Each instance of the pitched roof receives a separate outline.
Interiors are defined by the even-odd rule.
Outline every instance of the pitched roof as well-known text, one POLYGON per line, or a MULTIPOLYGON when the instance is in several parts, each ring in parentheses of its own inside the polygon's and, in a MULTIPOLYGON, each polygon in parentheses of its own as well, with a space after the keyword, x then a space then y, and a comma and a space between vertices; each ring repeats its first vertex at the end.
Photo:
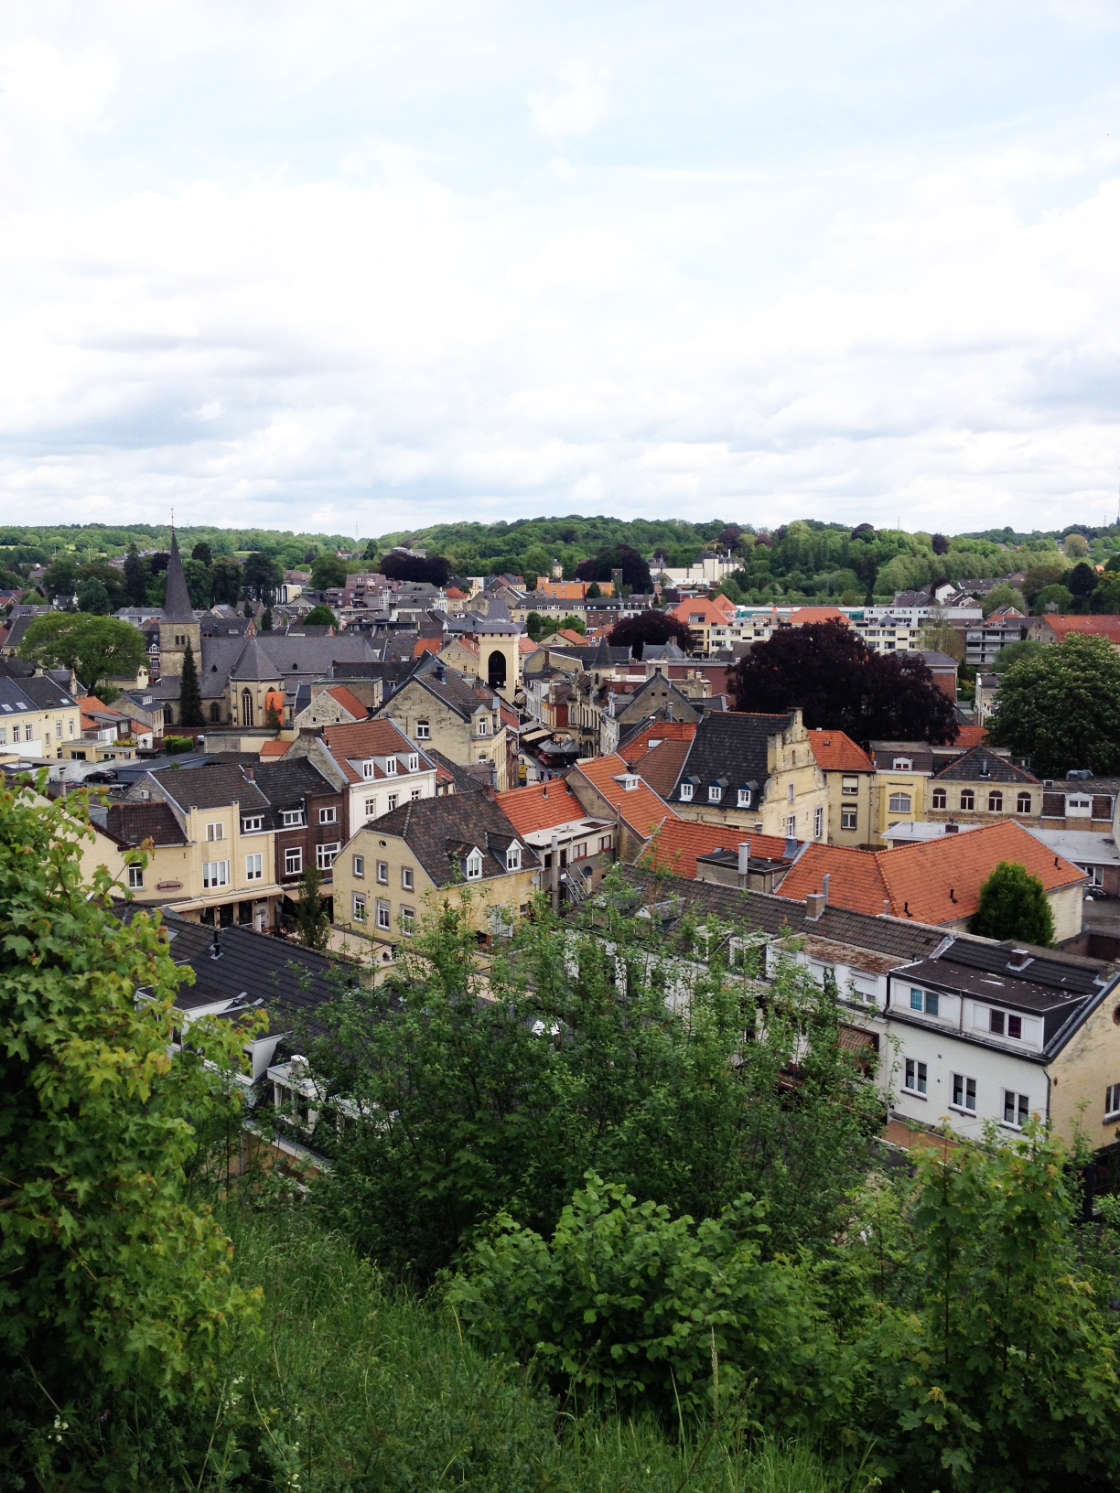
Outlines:
MULTIPOLYGON (((511 821, 494 800, 483 794, 457 794, 447 797, 411 801, 368 823, 357 834, 390 834, 403 839, 435 885, 441 888, 463 879, 463 861, 473 846, 483 854, 483 878, 506 874, 505 853, 511 843, 521 838, 511 821)), ((536 852, 522 841, 522 869, 539 866, 536 852)))
POLYGON ((182 621, 191 622, 195 621, 178 545, 177 535, 173 527, 166 577, 166 587, 162 618, 166 621, 182 621))
POLYGON ((187 838, 168 804, 154 801, 144 802, 127 801, 110 804, 107 809, 107 829, 119 842, 135 846, 149 839, 156 845, 181 845, 187 843, 187 838))
MULTIPOLYGON (((382 716, 371 719, 325 726, 321 734, 328 750, 349 782, 354 783, 369 780, 351 763, 377 757, 408 756, 420 751, 389 717, 382 716)), ((375 769, 375 779, 386 776, 379 767, 375 769)), ((421 757, 422 768, 426 765, 421 757)))
POLYGON ((185 768, 172 767, 150 773, 150 777, 163 788, 170 798, 184 810, 216 808, 238 804, 242 807, 267 807, 269 801, 256 783, 246 775, 240 762, 210 762, 185 768))
POLYGON ((690 743, 685 738, 662 741, 636 758, 627 751, 626 758, 631 766, 658 794, 667 799, 672 792, 688 755, 690 743))
POLYGON ((803 625, 831 621, 839 621, 847 624, 849 620, 847 614, 838 607, 830 606, 803 606, 792 609, 789 618, 791 625, 803 625))
POLYGON ((957 922, 976 913, 981 885, 1002 860, 1022 865, 1050 891, 1084 881, 1084 871, 1051 851, 1014 820, 1003 820, 968 832, 879 851, 864 851, 815 843, 809 845, 782 882, 778 895, 798 902, 823 889, 822 876, 829 874, 829 904, 869 914, 883 913, 885 905, 893 915, 935 925, 957 922))
POLYGON ((844 732, 813 727, 809 732, 810 741, 817 764, 823 770, 851 772, 874 771, 876 766, 870 756, 844 732))
POLYGON ((669 611, 668 615, 687 625, 695 619, 702 624, 725 624, 734 614, 735 608, 728 598, 721 594, 711 601, 705 596, 681 602, 669 611))
POLYGON ((1087 635, 1104 637, 1112 644, 1120 646, 1120 616, 1093 614, 1046 614, 1036 620, 1048 625, 1060 641, 1071 635, 1087 635))
MULTIPOLYGON (((987 729, 984 725, 969 724, 959 725, 954 745, 966 750, 975 746, 983 744, 987 739, 987 729)), ((981 678, 998 678, 998 676, 981 676, 981 678)))
POLYGON ((628 763, 632 763, 660 742, 672 740, 690 743, 695 735, 697 727, 696 721, 669 720, 655 718, 639 725, 633 734, 625 738, 618 751, 628 763))
POLYGON ((333 699, 347 711, 356 722, 365 718, 369 713, 367 708, 344 684, 331 685, 326 692, 331 695, 333 699))
POLYGON ((414 642, 412 650, 412 656, 417 659, 428 653, 435 654, 439 652, 443 646, 443 637, 420 637, 414 642))
POLYGON ((521 836, 586 818, 587 812, 563 779, 556 779, 549 782, 511 789, 496 795, 496 801, 521 836))
POLYGON ((578 762, 572 770, 572 774, 581 774, 619 813, 621 817, 646 839, 670 812, 668 805, 641 778, 636 777, 620 755, 613 753, 608 755, 578 762), (633 779, 633 785, 627 789, 623 779, 633 779))
POLYGON ((260 750, 261 759, 279 758, 284 756, 292 745, 291 741, 277 739, 273 740, 267 740, 262 743, 260 750))
POLYGON ((934 781, 954 781, 1039 784, 1039 780, 1033 774, 983 745, 977 745, 965 751, 932 776, 934 781))
POLYGON ((704 715, 698 724, 695 736, 670 801, 680 801, 680 783, 688 778, 705 789, 704 800, 714 802, 707 790, 714 786, 721 787, 721 800, 730 794, 732 803, 738 787, 750 787, 757 796, 768 778, 768 740, 789 728, 794 717, 790 714, 769 714, 738 712, 718 712, 704 715))
POLYGON ((733 826, 696 822, 669 815, 663 821, 649 846, 638 859, 640 864, 672 871, 676 876, 695 880, 697 872, 697 857, 709 855, 720 850, 735 851, 742 841, 749 839, 752 857, 779 860, 786 859, 786 841, 779 837, 747 833, 733 826))

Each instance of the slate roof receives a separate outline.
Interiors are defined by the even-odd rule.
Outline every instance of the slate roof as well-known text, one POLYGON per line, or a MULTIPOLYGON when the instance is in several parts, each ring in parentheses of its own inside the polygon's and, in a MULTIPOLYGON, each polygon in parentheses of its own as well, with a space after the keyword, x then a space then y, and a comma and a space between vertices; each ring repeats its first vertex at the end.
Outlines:
MULTIPOLYGON (((505 850, 520 835, 495 800, 478 793, 411 801, 368 823, 357 834, 362 835, 392 834, 403 839, 437 888, 462 880, 464 860, 471 847, 477 847, 483 856, 483 878, 506 875, 505 850)), ((522 843, 522 869, 536 868, 540 862, 534 849, 522 843)))
POLYGON ((873 915, 888 907, 892 915, 936 925, 961 921, 977 911, 981 885, 1002 860, 1020 864, 1040 880, 1047 891, 1081 883, 1086 877, 1079 867, 1048 850, 1030 832, 1013 820, 1003 820, 968 832, 877 851, 865 851, 811 842, 782 882, 778 896, 799 901, 823 888, 822 876, 829 874, 829 902, 834 905, 873 915))
POLYGON ((6 675, 0 675, 0 724, 8 716, 51 709, 57 709, 76 706, 77 701, 52 679, 44 675, 15 679, 6 675))
POLYGON ((270 802, 260 787, 246 775, 240 762, 211 762, 201 765, 179 769, 170 768, 149 774, 171 799, 184 810, 226 807, 236 803, 243 808, 267 808, 270 802))
MULTIPOLYGON (((488 687, 473 683, 463 674, 429 656, 421 659, 400 687, 417 682, 463 719, 470 719, 481 705, 494 709, 497 697, 488 687)), ((380 713, 385 713, 391 702, 391 696, 379 707, 380 713)))
POLYGON ((1027 784, 1039 785, 1040 780, 1028 771, 982 745, 970 748, 933 775, 932 782, 955 781, 1027 784))
POLYGON ((262 761, 253 769, 254 780, 272 809, 290 807, 303 802, 305 796, 333 795, 338 791, 307 758, 287 756, 279 759, 262 761))
POLYGON ((697 789, 693 801, 713 802, 708 791, 714 784, 721 788, 720 802, 735 803, 738 788, 750 786, 753 791, 752 802, 757 803, 768 777, 767 742, 788 728, 794 719, 791 714, 768 714, 736 712, 706 714, 698 724, 696 733, 669 801, 681 802, 680 783, 688 778, 697 789))
POLYGON ((162 612, 164 621, 191 622, 195 620, 178 545, 176 531, 172 529, 171 542, 166 577, 166 592, 162 612))
POLYGON ((156 845, 184 845, 189 841, 169 805, 161 802, 125 802, 110 803, 107 808, 106 828, 120 842, 135 846, 149 839, 156 845))
MULTIPOLYGON (((488 785, 472 773, 470 767, 456 763, 437 750, 429 747, 422 755, 436 767, 437 775, 437 786, 452 782, 455 793, 474 793, 484 791, 488 785)), ((489 764, 483 764, 487 769, 489 764)))

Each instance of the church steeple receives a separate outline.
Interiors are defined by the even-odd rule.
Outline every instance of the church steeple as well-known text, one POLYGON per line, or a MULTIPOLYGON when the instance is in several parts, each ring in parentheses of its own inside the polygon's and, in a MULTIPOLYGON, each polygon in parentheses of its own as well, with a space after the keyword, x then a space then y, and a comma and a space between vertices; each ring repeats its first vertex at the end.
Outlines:
POLYGON ((172 528, 171 546, 167 570, 166 591, 163 611, 165 621, 188 622, 194 621, 193 612, 174 528, 172 528))

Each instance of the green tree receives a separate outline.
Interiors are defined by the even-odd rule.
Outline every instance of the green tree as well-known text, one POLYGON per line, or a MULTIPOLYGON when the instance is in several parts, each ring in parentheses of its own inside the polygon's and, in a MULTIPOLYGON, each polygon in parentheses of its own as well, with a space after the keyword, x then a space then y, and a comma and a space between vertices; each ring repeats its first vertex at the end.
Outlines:
POLYGON ((20 648, 21 657, 49 666, 62 666, 72 668, 89 693, 98 695, 108 678, 134 676, 146 657, 143 635, 136 628, 116 618, 90 616, 82 613, 53 613, 36 619, 29 627, 20 648))
POLYGON ((1032 613, 1036 615, 1043 615, 1049 612, 1063 614, 1068 613, 1072 610, 1074 601, 1073 593, 1063 584, 1055 583, 1046 586, 1036 593, 1031 605, 1032 613))
POLYGON ((68 598, 74 595, 78 582, 77 566, 75 561, 68 557, 63 556, 55 559, 44 571, 40 584, 45 595, 52 600, 59 597, 68 598))
POLYGON ((1006 583, 1001 583, 990 590, 983 598, 981 604, 982 615, 987 618, 992 612, 1001 607, 1013 607, 1026 614, 1028 609, 1026 600, 1022 592, 1006 583))
POLYGON ((200 560, 191 557, 183 561, 183 570, 192 607, 207 608, 212 604, 213 580, 211 568, 200 560))
POLYGON ((184 656, 180 681, 179 714, 179 724, 188 727, 200 727, 204 724, 200 688, 192 645, 188 638, 184 656))
POLYGON ((258 550, 249 554, 244 563, 242 580, 245 588, 249 595, 264 603, 272 603, 276 598, 276 593, 283 580, 282 572, 278 564, 270 555, 258 550))
POLYGON ((240 595, 243 582, 241 567, 237 560, 231 556, 219 555, 214 561, 212 567, 212 604, 235 605, 240 595))
POLYGON ((330 911, 328 901, 322 895, 321 889, 323 880, 322 873, 317 866, 309 862, 304 872, 300 885, 300 896, 296 905, 295 920, 297 934, 301 942, 308 948, 321 951, 326 948, 330 930, 330 911))
POLYGON ((1070 559, 1083 560, 1089 553, 1089 545, 1085 537, 1078 533, 1071 533, 1066 536, 1063 546, 1065 555, 1070 559))
POLYGON ((980 888, 978 909, 970 920, 969 931, 975 935, 999 940, 1016 939, 1044 947, 1052 946, 1054 935, 1053 917, 1043 883, 1016 862, 1000 862, 980 888))
POLYGON ((1074 635, 1010 666, 1003 675, 997 712, 988 732, 994 744, 1008 747, 1016 756, 1027 760, 1039 777, 1060 778, 1070 768, 1085 767, 1102 777, 1120 773, 1120 656, 1104 638, 1074 635))
POLYGON ((98 616, 106 616, 110 610, 110 601, 108 592, 102 582, 95 578, 87 578, 80 582, 76 593, 77 607, 80 612, 98 616))
POLYGON ((213 565, 214 558, 210 544, 205 541, 199 541, 193 546, 190 557, 209 568, 213 565))
POLYGON ((585 596, 585 600, 599 599, 602 594, 600 587, 596 581, 592 581, 588 587, 585 596))
MULTIPOLYGON (((117 1411, 113 1397, 144 1384, 182 1409, 211 1389, 221 1372, 226 1328, 251 1305, 249 1296, 231 1284, 228 1243, 205 1208, 191 1201, 186 1179, 199 1143, 195 1123, 223 1104, 202 1055, 223 1070, 236 1065, 246 1032, 198 1028, 197 1057, 178 1065, 169 1055, 174 990, 182 980, 154 915, 139 915, 123 925, 112 911, 111 895, 121 893, 104 870, 83 883, 79 851, 88 832, 74 799, 48 804, 26 786, 0 789, 0 974, 0 1336, 5 1364, 5 1434, 0 1469, 18 1473, 20 1441, 43 1443, 55 1409, 80 1402, 109 1418, 117 1411)), ((79 1485, 50 1475, 40 1486, 79 1485)))
POLYGON ((526 619, 526 632, 530 639, 535 641, 541 637, 546 629, 546 620, 535 610, 529 612, 526 619))
POLYGON ((150 568, 139 555, 135 543, 131 543, 126 554, 123 571, 126 598, 129 605, 139 608, 145 604, 147 584, 150 578, 150 568))
POLYGON ((311 568, 311 584, 314 589, 321 590, 345 586, 347 574, 345 563, 335 554, 330 552, 322 552, 316 556, 311 568))
POLYGON ((1034 611, 1037 594, 1047 586, 1061 583, 1068 569, 1067 563, 1061 556, 1056 555, 1037 561, 1028 567, 1022 588, 1024 595, 1034 611))
POLYGON ((262 613, 260 621, 260 628, 262 632, 271 632, 273 627, 273 616, 271 606, 266 605, 262 613))
POLYGON ((569 614, 562 618, 557 625, 557 630, 569 629, 582 635, 586 635, 586 623, 584 619, 575 615, 569 614))
POLYGON ((992 671, 1001 674, 1006 672, 1011 665, 1022 659, 1037 657, 1043 653, 1047 645, 1041 644, 1028 639, 1005 645, 997 654, 991 665, 992 671))
POLYGON ((320 603, 309 611, 301 620, 305 625, 320 626, 328 626, 337 628, 338 620, 334 613, 324 604, 320 603))

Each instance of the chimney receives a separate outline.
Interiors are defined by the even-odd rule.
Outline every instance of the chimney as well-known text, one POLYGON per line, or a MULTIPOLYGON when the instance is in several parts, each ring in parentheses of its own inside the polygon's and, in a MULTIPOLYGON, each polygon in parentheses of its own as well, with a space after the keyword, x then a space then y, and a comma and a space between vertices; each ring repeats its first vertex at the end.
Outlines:
POLYGON ((744 878, 748 876, 751 844, 750 840, 744 840, 737 846, 737 870, 739 877, 744 878))
POLYGON ((959 833, 959 826, 957 823, 950 821, 944 825, 943 833, 947 835, 959 833))
POLYGON ((830 873, 825 873, 822 877, 822 894, 825 907, 829 906, 829 895, 830 873))
POLYGON ((219 959, 222 955, 222 951, 220 939, 220 926, 215 922, 213 933, 210 953, 213 960, 219 959))
POLYGON ((825 905, 824 893, 816 892, 806 895, 806 916, 809 921, 818 921, 823 912, 825 905))
POLYGON ((250 782, 254 781, 255 764, 249 763, 243 763, 242 768, 244 777, 250 782))

